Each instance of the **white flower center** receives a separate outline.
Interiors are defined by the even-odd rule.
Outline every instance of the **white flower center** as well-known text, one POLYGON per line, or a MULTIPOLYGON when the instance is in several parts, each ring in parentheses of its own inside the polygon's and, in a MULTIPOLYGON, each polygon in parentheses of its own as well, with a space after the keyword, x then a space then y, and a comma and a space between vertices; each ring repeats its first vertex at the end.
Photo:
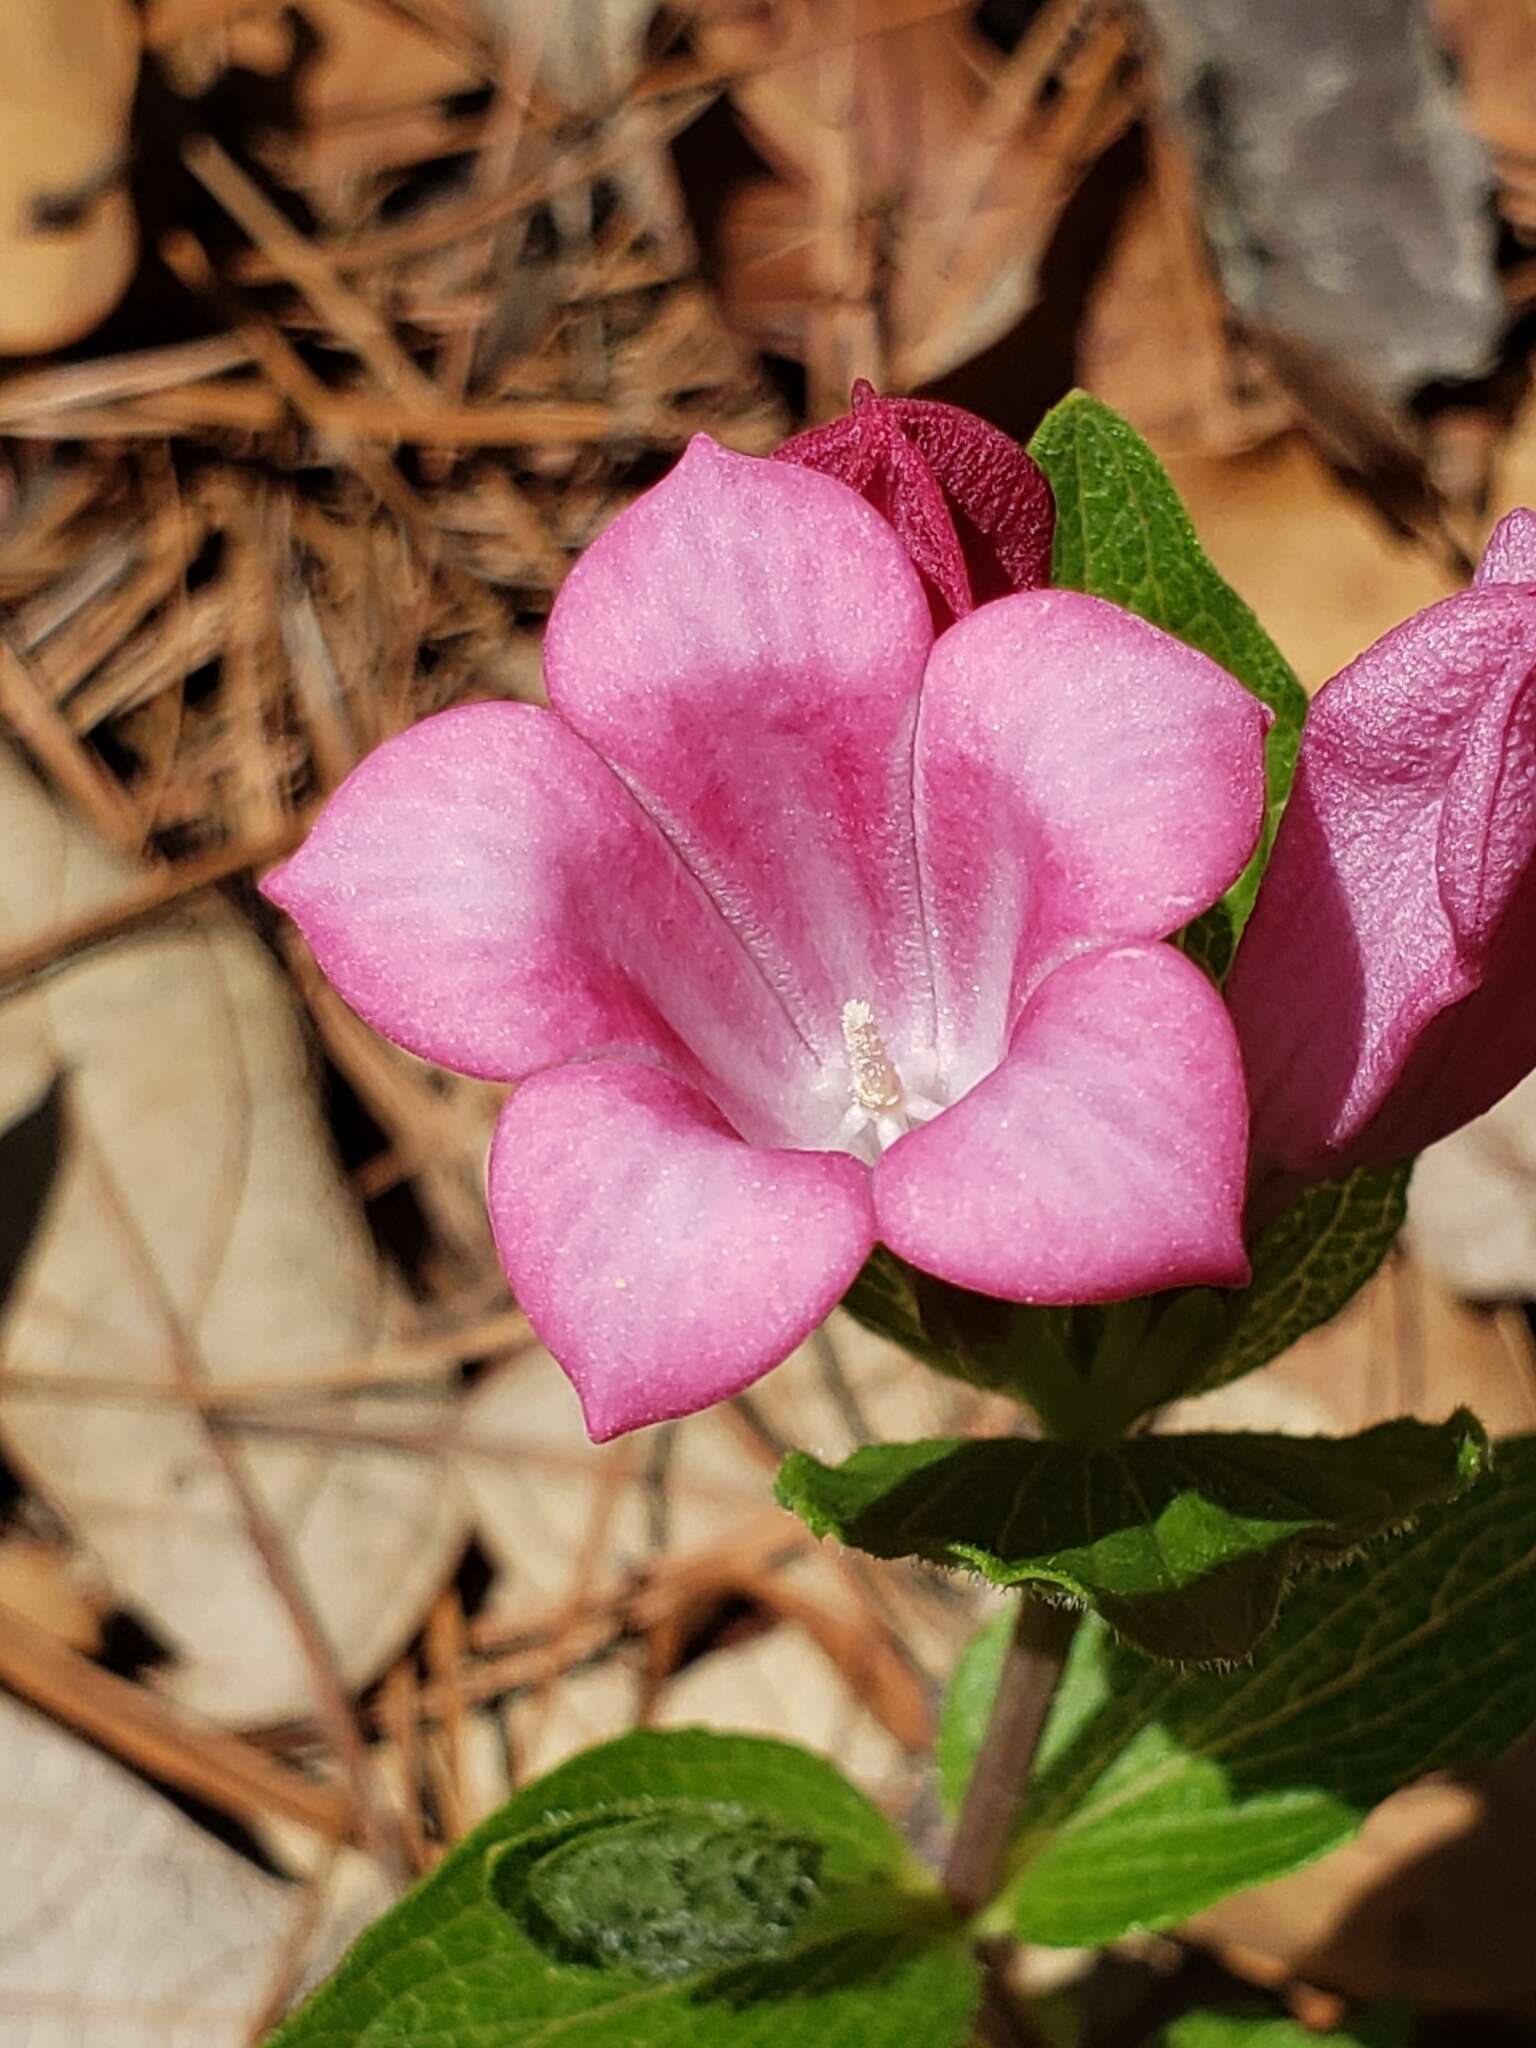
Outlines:
POLYGON ((852 998, 842 1006, 841 1027, 848 1058, 852 1100, 839 1133, 839 1143, 862 1157, 876 1156, 908 1132, 913 1123, 925 1121, 938 1114, 943 1105, 905 1086, 887 1048, 870 1002, 852 998))

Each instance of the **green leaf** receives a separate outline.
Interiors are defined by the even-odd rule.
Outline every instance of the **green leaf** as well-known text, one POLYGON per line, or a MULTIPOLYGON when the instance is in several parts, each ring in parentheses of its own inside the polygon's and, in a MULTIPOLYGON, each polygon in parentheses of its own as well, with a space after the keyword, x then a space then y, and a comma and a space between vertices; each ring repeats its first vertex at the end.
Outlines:
MULTIPOLYGON (((1536 1721, 1536 1438, 1501 1442, 1490 1475, 1451 1504, 1427 1510, 1413 1529, 1336 1572, 1298 1585, 1252 1662, 1235 1672, 1181 1671, 1143 1661, 1092 1619, 1079 1630, 1037 1760, 1037 1776, 1015 1847, 1015 1876, 998 1910, 1025 1940, 1087 1946, 1178 1921, 1232 1892, 1288 1873, 1345 1841, 1389 1792, 1433 1770, 1467 1768, 1495 1758, 1536 1721)), ((978 1745, 989 1707, 983 1685, 970 1683, 951 1707, 944 1739, 952 1784, 978 1745)))
POLYGON ((833 2039, 856 2048, 902 2048, 915 2037, 949 2048, 965 2042, 978 1995, 975 1970, 963 1932, 888 1821, 826 1762, 781 1742, 691 1731, 637 1733, 577 1757, 518 1794, 356 1944, 334 1977, 275 2034, 268 2048, 650 2048, 811 2048, 833 2039))
POLYGON ((1462 1410, 1442 1425, 1397 1419, 1346 1439, 1237 1434, 1143 1436, 1107 1448, 1009 1438, 870 1445, 833 1468, 800 1451, 790 1454, 779 1472, 778 1498, 813 1530, 882 1557, 918 1557, 943 1565, 973 1567, 998 1586, 1037 1586, 1087 1605, 1126 1640, 1151 1657, 1190 1662, 1229 1662, 1247 1655, 1272 1625, 1289 1581, 1299 1566, 1337 1560, 1465 1487, 1485 1469, 1486 1440, 1474 1417, 1462 1410))
POLYGON ((1270 841, 1290 789, 1307 699, 1293 672, 1247 605, 1210 564, 1168 475, 1149 446, 1124 419, 1086 393, 1073 392, 1045 417, 1029 447, 1050 482, 1057 506, 1052 579, 1058 585, 1091 593, 1121 604, 1214 658, 1275 712, 1266 750, 1268 814, 1264 844, 1223 901, 1191 930, 1187 946, 1219 980, 1253 903, 1270 841))
POLYGON ((1313 1187, 1262 1234, 1252 1253, 1253 1281, 1236 1300, 1235 1316, 1217 1353, 1186 1392, 1206 1392, 1258 1368, 1339 1311, 1379 1268, 1400 1232, 1405 1215, 1412 1160, 1385 1170, 1359 1169, 1344 1178, 1313 1187))
POLYGON ((1412 2014, 1389 2007, 1378 2007, 1353 2020, 1344 2034, 1316 2034, 1297 2019, 1277 2019, 1270 2013, 1189 2013, 1173 2021, 1148 2043, 1146 2048, 1317 2048, 1317 2041, 1335 2048, 1407 2048, 1417 2035, 1412 2014))
POLYGON ((1187 2013, 1147 2043, 1147 2048, 1317 2048, 1332 2043, 1334 2048, 1387 2048, 1381 2037, 1361 2034, 1316 2034, 1297 2019, 1275 2019, 1268 2014, 1246 2020, 1241 2013, 1187 2013))

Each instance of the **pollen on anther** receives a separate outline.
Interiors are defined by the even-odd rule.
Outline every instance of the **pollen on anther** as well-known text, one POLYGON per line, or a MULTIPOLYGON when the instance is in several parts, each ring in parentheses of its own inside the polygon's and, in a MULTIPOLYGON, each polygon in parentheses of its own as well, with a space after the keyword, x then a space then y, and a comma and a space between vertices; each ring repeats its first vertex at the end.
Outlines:
POLYGON ((874 1117, 898 1112, 903 1102, 903 1086, 886 1048, 870 1004, 860 998, 844 1003, 840 1022, 850 1064, 855 1098, 860 1107, 874 1117))

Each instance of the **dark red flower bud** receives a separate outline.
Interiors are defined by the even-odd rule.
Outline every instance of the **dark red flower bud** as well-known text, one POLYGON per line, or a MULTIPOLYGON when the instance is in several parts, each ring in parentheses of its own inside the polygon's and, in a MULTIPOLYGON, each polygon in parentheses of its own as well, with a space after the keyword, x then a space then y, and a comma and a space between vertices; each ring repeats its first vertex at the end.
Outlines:
POLYGON ((924 579, 939 630, 992 598, 1049 584, 1055 509, 1049 483, 1029 454, 1005 433, 960 408, 929 400, 881 397, 862 378, 854 386, 849 415, 795 436, 776 451, 777 458, 827 473, 858 492, 892 524, 924 579))

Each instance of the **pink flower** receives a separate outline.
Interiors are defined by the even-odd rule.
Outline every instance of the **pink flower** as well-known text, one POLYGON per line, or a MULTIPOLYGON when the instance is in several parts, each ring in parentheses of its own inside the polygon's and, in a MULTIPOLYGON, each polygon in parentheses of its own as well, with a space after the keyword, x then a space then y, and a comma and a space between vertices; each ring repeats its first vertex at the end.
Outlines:
POLYGON ((1014 439, 967 411, 935 401, 878 396, 866 379, 854 384, 850 414, 792 437, 774 456, 832 475, 864 496, 896 529, 928 586, 936 629, 970 613, 978 604, 1013 591, 1045 587, 1050 579, 1055 510, 1050 484, 1028 453, 1014 439))
POLYGON ((1095 1301, 1183 1283, 1240 1284, 1246 1111, 1236 1042, 1219 996, 1165 939, 1222 893, 1254 848, 1263 805, 1263 709, 1209 659, 1106 603, 1066 591, 1005 596, 935 639, 924 586, 891 526, 842 483, 799 466, 734 456, 700 436, 671 475, 616 520, 569 575, 546 635, 549 709, 491 702, 443 713, 381 747, 337 790, 303 848, 265 886, 300 923, 337 990, 378 1029, 426 1059, 520 1084, 501 1117, 488 1170, 491 1219, 513 1289, 577 1388, 594 1438, 696 1410, 745 1387, 784 1357, 838 1301, 878 1238, 930 1273, 1013 1300, 1095 1301))
POLYGON ((1227 990, 1247 1062, 1253 1107, 1256 1202, 1270 1212, 1294 1188, 1364 1165, 1383 1166, 1409 1156, 1487 1109, 1536 1065, 1536 512, 1518 511, 1496 529, 1472 589, 1431 606, 1384 636, 1320 691, 1307 718, 1294 788, 1227 990))

